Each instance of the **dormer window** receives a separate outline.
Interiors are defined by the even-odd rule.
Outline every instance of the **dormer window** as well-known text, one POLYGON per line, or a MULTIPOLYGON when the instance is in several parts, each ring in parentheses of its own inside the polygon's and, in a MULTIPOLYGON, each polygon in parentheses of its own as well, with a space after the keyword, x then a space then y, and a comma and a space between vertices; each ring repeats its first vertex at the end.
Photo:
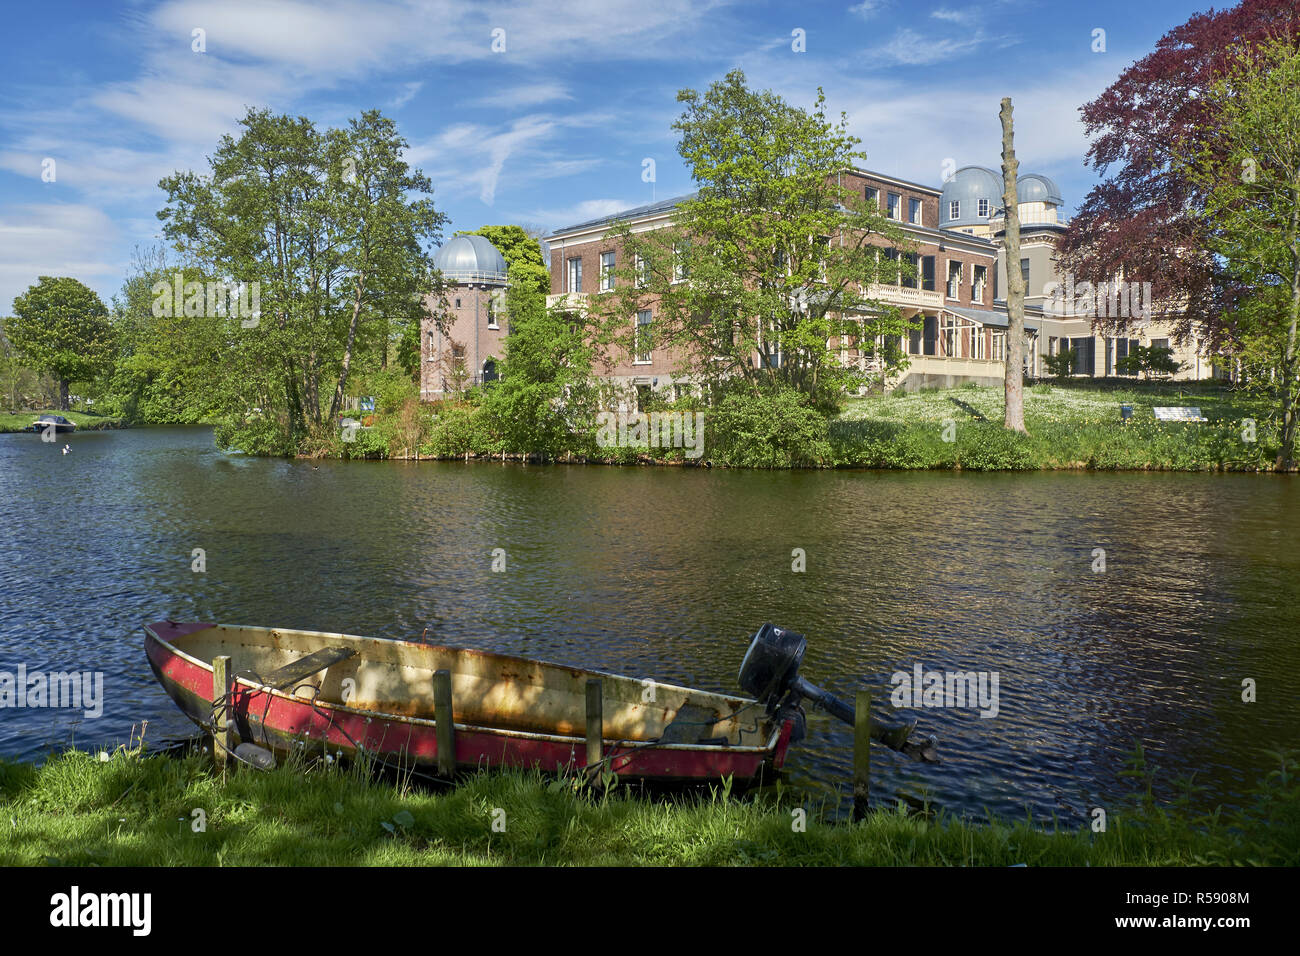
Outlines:
POLYGON ((950 203, 949 219, 954 221, 960 219, 960 200, 952 200, 950 203))
POLYGON ((990 204, 988 199, 982 198, 978 200, 978 215, 982 218, 987 218, 989 215, 989 210, 990 204))

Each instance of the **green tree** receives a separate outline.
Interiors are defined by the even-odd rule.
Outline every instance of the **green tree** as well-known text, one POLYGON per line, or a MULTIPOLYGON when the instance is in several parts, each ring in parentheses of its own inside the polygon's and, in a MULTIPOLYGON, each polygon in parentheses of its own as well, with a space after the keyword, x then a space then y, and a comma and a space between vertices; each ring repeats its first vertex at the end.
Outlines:
POLYGON ((50 373, 58 382, 60 410, 69 409, 69 382, 89 380, 111 367, 113 351, 113 336, 106 306, 95 292, 74 278, 41 276, 37 283, 13 301, 14 316, 6 323, 6 336, 30 368, 50 373))
POLYGON ((1281 39, 1258 48, 1241 48, 1209 97, 1220 121, 1212 141, 1200 150, 1188 167, 1188 176, 1209 194, 1202 215, 1212 251, 1224 264, 1224 272, 1236 286, 1227 314, 1232 340, 1253 365, 1262 366, 1277 397, 1282 422, 1281 445, 1274 466, 1282 471, 1296 468, 1297 401, 1300 377, 1297 331, 1300 320, 1300 54, 1289 40, 1281 39))
POLYGON ((437 291, 429 247, 437 238, 445 218, 432 207, 429 180, 400 159, 407 145, 390 122, 374 110, 323 136, 306 117, 275 116, 264 110, 248 110, 239 137, 224 136, 213 155, 209 174, 177 173, 160 182, 169 199, 160 214, 166 236, 207 274, 229 277, 260 292, 260 315, 226 322, 228 345, 213 373, 233 383, 222 396, 224 427, 218 429, 218 441, 250 451, 292 453, 308 432, 330 426, 358 357, 371 367, 385 366, 394 323, 402 330, 418 320, 424 295, 437 291))
POLYGON ((511 284, 506 297, 510 328, 504 344, 505 356, 499 367, 500 379, 486 388, 482 404, 484 419, 503 451, 552 457, 564 451, 584 449, 591 441, 596 395, 592 379, 593 347, 580 323, 571 322, 564 312, 547 309, 532 287, 511 284))
POLYGON ((682 357, 680 370, 723 390, 740 383, 754 394, 790 387, 823 408, 835 407, 845 391, 899 367, 906 360, 893 343, 913 327, 897 310, 869 297, 872 284, 915 280, 915 267, 901 254, 914 248, 899 226, 885 218, 880 209, 841 185, 838 174, 866 157, 846 130, 846 117, 833 124, 826 118, 822 91, 812 112, 793 107, 771 91, 750 91, 742 71, 734 70, 702 94, 686 88, 677 95, 686 108, 674 127, 680 134, 679 150, 699 188, 695 196, 677 206, 672 227, 634 233, 625 222, 611 230, 626 252, 614 271, 621 280, 613 295, 598 297, 590 305, 605 345, 636 351, 636 312, 655 303, 656 347, 672 348, 682 357), (862 351, 862 361, 856 366, 839 362, 839 343, 844 340, 862 351))
POLYGON ((1148 377, 1170 375, 1177 373, 1182 367, 1181 363, 1173 358, 1173 350, 1165 346, 1135 346, 1130 348, 1125 357, 1116 361, 1116 370, 1119 374, 1128 375, 1146 374, 1148 377))
POLYGON ((1044 355, 1043 364, 1046 371, 1058 380, 1064 380, 1072 375, 1078 352, 1067 347, 1061 349, 1054 355, 1044 355))
POLYGON ((457 235, 477 235, 488 239, 507 262, 509 281, 524 291, 544 298, 550 292, 550 272, 544 261, 538 238, 520 225, 485 225, 476 230, 458 232, 457 235))

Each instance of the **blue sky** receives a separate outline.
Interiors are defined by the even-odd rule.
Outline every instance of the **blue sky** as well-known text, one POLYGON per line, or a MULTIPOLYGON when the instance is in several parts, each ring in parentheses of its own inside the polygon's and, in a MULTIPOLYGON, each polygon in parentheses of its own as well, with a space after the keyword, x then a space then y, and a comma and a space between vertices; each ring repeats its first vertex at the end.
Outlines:
POLYGON ((1072 211, 1096 178, 1082 163, 1086 144, 1076 111, 1167 31, 1209 3, 1166 0, 1082 3, 1041 0, 847 0, 799 4, 709 0, 581 0, 543 3, 395 0, 72 3, 45 0, 7 8, 0 82, 0 315, 40 274, 73 275, 110 300, 129 270, 133 248, 158 242, 159 178, 178 169, 207 170, 205 158, 250 105, 307 116, 326 128, 375 106, 394 118, 411 147, 408 157, 434 180, 436 205, 452 217, 449 231, 508 221, 552 229, 693 188, 676 150, 677 89, 703 88, 735 66, 798 106, 810 105, 820 84, 833 116, 844 110, 873 170, 938 185, 946 162, 999 164, 998 99, 1013 96, 1021 169, 1056 178, 1072 211), (641 181, 645 158, 655 159, 656 183, 641 181), (194 29, 205 30, 206 52, 192 51, 194 29), (1093 52, 1095 29, 1105 30, 1106 52, 1093 52), (54 159, 54 182, 43 181, 44 160, 54 159), (504 30, 504 52, 492 51, 495 30, 504 30), (795 29, 804 31, 805 51, 793 50, 795 29))

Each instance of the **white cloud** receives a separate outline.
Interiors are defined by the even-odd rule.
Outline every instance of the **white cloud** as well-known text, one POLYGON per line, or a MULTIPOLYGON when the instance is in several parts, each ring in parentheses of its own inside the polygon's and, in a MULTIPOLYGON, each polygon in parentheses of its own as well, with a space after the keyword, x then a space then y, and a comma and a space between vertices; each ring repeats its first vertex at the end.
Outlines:
POLYGON ((476 105, 495 108, 528 107, 559 100, 572 100, 573 96, 564 85, 552 82, 530 82, 525 84, 506 88, 491 94, 480 97, 474 101, 476 105))
POLYGON ((548 231, 591 220, 606 217, 630 208, 645 204, 648 199, 638 200, 600 198, 585 200, 567 207, 546 209, 533 209, 527 214, 529 218, 544 224, 548 231))
POLYGON ((414 98, 423 86, 423 81, 405 83, 400 92, 390 103, 391 109, 399 109, 414 98))
POLYGON ((888 5, 888 0, 860 0, 862 1, 848 8, 848 12, 857 16, 867 19, 888 5))
POLYGON ((909 28, 902 28, 886 43, 866 53, 867 57, 904 65, 927 65, 964 56, 986 46, 1001 48, 1019 42, 1014 38, 1003 36, 991 36, 981 29, 959 38, 946 38, 920 33, 909 28))
POLYGON ((80 204, 50 202, 13 205, 0 216, 0 312, 9 313, 14 298, 36 283, 41 275, 72 276, 94 287, 107 302, 106 291, 118 287, 124 264, 109 259, 105 252, 117 244, 118 230, 111 218, 98 208, 80 204))

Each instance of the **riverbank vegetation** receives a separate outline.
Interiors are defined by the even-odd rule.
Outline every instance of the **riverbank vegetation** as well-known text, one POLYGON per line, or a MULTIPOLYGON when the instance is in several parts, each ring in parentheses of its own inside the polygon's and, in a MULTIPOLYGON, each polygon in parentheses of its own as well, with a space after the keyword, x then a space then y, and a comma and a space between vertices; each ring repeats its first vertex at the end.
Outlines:
POLYGON ((1130 762, 1134 791, 1108 810, 1104 832, 1093 832, 1091 821, 964 819, 939 811, 880 805, 862 822, 849 825, 784 786, 737 798, 724 782, 691 795, 648 797, 612 780, 577 789, 573 781, 523 772, 474 774, 451 786, 417 786, 409 779, 375 778, 358 769, 296 763, 266 773, 238 766, 221 775, 203 753, 176 758, 120 748, 114 753, 65 752, 41 765, 0 763, 0 864, 7 865, 710 865, 908 865, 1035 866, 1300 865, 1300 778, 1294 755, 1265 754, 1260 779, 1241 810, 1192 811, 1188 792, 1164 804, 1152 797, 1152 773, 1138 752, 1130 762))

